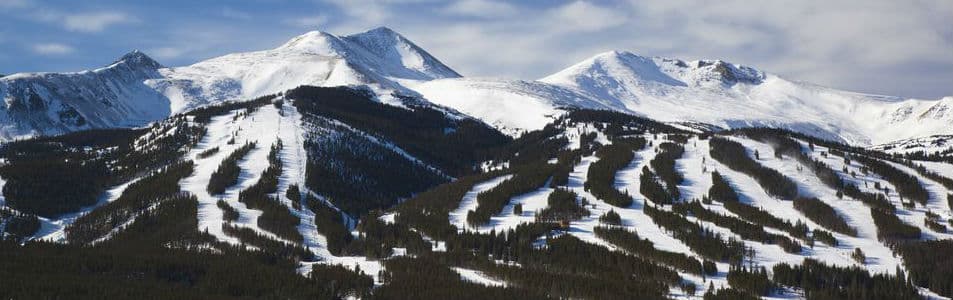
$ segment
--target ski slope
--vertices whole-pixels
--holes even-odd
[[[832,232],[839,244],[835,246],[816,241],[812,247],[801,241],[802,251],[798,253],[787,253],[779,246],[743,239],[726,228],[687,215],[686,218],[727,238],[733,237],[741,241],[756,254],[745,263],[766,267],[769,271],[776,263],[799,264],[806,258],[812,258],[827,264],[861,267],[875,274],[880,273],[892,274],[904,268],[902,259],[877,238],[877,228],[866,205],[850,198],[838,199],[835,191],[821,182],[814,173],[791,157],[775,158],[772,146],[740,136],[726,137],[740,143],[747,149],[745,154],[754,157],[754,151],[760,152],[759,164],[778,171],[797,182],[800,196],[817,198],[831,206],[858,232],[856,237]],[[573,168],[566,187],[578,194],[580,203],[588,203],[589,216],[571,222],[565,232],[586,242],[619,251],[625,251],[596,236],[592,231],[600,224],[598,217],[611,210],[619,214],[624,227],[651,241],[657,249],[701,257],[667,230],[657,225],[643,210],[646,200],[639,193],[639,176],[643,167],[647,167],[658,151],[658,145],[666,140],[658,135],[642,135],[651,145],[635,152],[633,161],[616,173],[615,187],[632,195],[634,202],[630,207],[615,207],[595,197],[584,189],[590,165],[599,159],[593,155],[586,156]],[[682,196],[681,201],[700,200],[712,185],[711,172],[718,171],[737,192],[743,203],[760,208],[774,216],[792,223],[803,222],[811,229],[826,229],[812,221],[794,208],[792,201],[781,200],[770,195],[750,176],[733,170],[709,157],[709,140],[692,137],[684,144],[685,154],[676,161],[676,169],[685,179],[678,187]],[[507,230],[523,222],[534,222],[533,212],[547,208],[546,195],[553,190],[548,185],[534,192],[513,197],[501,213],[494,215],[488,223],[475,227],[465,223],[466,212],[477,207],[475,199],[478,193],[494,187],[508,177],[504,176],[479,183],[461,199],[460,206],[449,215],[450,222],[458,227],[483,232]],[[931,193],[927,205],[908,208],[902,206],[898,195],[894,192],[889,199],[897,208],[897,214],[905,223],[922,228],[922,239],[953,239],[953,234],[932,231],[923,226],[926,211],[931,211],[945,218],[953,217],[944,196],[951,192],[938,183],[922,178],[920,182]],[[832,155],[822,156],[828,149],[817,145],[808,155],[826,162],[845,179],[868,191],[864,184],[877,181],[894,191],[892,186],[874,174],[860,175],[860,167],[855,161],[847,168],[859,174],[842,173],[843,159]],[[676,288],[672,288],[670,296],[677,298],[699,298],[709,286],[727,287],[727,263],[717,263],[719,273],[704,277],[679,271],[681,278],[693,283],[702,290],[691,296]],[[501,282],[491,277],[478,276],[468,270],[457,270],[466,280],[490,285]],[[579,148],[578,136],[591,127],[579,126],[567,129],[566,136],[571,138],[570,149]],[[778,293],[765,298],[769,299],[802,298],[800,291],[783,289]],[[717,201],[702,206],[717,213],[738,217]],[[862,249],[867,259],[862,263],[855,261],[850,254],[857,248]],[[512,215],[512,206],[519,203],[524,207],[523,215]],[[799,240],[778,229],[764,227],[765,231]],[[916,174],[914,170],[900,164],[890,163],[902,171]],[[935,299],[943,299],[927,289],[921,289],[923,295]],[[603,137],[598,140],[602,143],[611,143]],[[809,149],[806,142],[800,141],[804,149]],[[671,211],[670,207],[661,205],[661,209]],[[930,165],[935,168],[944,166]]]

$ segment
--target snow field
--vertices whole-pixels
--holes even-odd
[[[271,147],[276,141],[281,119],[276,108],[271,105],[264,105],[251,114],[234,120],[235,114],[241,110],[212,118],[207,127],[208,131],[205,137],[185,156],[195,161],[195,170],[192,175],[180,181],[180,188],[198,197],[198,231],[206,231],[222,241],[237,245],[241,243],[238,239],[225,234],[222,229],[224,213],[216,204],[220,198],[239,212],[239,219],[233,225],[249,228],[272,239],[285,241],[275,235],[258,227],[256,221],[263,211],[250,209],[238,200],[239,193],[257,182],[260,178],[262,172],[270,165],[267,158]],[[256,147],[238,162],[241,172],[237,184],[228,188],[222,195],[210,195],[206,189],[211,176],[225,158],[247,142],[257,142]],[[199,153],[214,147],[219,147],[219,151],[203,159],[198,158]],[[227,143],[233,136],[236,141],[232,144]]]
[[[760,157],[759,163],[776,170],[798,183],[799,195],[817,198],[835,209],[858,233],[858,237],[852,237],[828,230],[812,221],[793,208],[793,202],[776,199],[766,194],[752,177],[731,170],[725,166],[718,169],[741,194],[742,200],[761,208],[778,217],[793,222],[800,220],[808,225],[811,229],[820,228],[831,232],[841,245],[834,247],[817,242],[813,249],[807,248],[809,256],[825,263],[842,266],[859,265],[849,256],[855,248],[861,248],[867,257],[865,266],[871,273],[894,273],[900,264],[890,249],[878,241],[876,228],[870,215],[869,208],[860,201],[848,200],[839,200],[836,196],[836,191],[830,188],[820,181],[815,174],[804,165],[799,172],[796,167],[800,165],[794,158],[785,157],[781,161],[774,157],[774,152],[770,145],[745,139],[731,138],[746,147],[749,156],[753,157],[754,150],[758,150]],[[835,170],[839,170],[836,166],[832,166]]]

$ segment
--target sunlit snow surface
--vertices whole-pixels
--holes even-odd
[[[566,107],[609,109],[641,115],[665,122],[698,122],[726,128],[755,127],[776,127],[857,145],[872,145],[903,139],[953,133],[953,97],[931,100],[906,99],[842,91],[789,80],[751,68],[718,61],[683,61],[675,59],[642,57],[626,51],[613,51],[600,54],[537,81],[526,81],[491,78],[466,78],[435,80],[411,87],[430,101],[456,109],[479,118],[507,132],[541,129],[550,116],[559,114]]]

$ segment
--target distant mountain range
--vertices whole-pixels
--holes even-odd
[[[0,95],[6,100],[0,112],[0,139],[57,134],[83,129],[138,126],[201,106],[277,93],[302,85],[325,86],[367,85],[373,89],[382,103],[397,103],[395,96],[421,96],[428,101],[472,115],[512,135],[540,128],[569,108],[606,109],[635,114],[691,128],[722,129],[753,127],[781,128],[854,145],[865,146],[953,133],[953,96],[932,101],[853,93],[790,80],[752,68],[717,60],[684,61],[677,59],[644,57],[625,51],[604,52],[537,81],[496,78],[465,78],[402,35],[384,27],[342,37],[323,32],[307,32],[272,50],[230,54],[182,67],[164,67],[141,52],[133,51],[105,68],[74,73],[19,73],[0,79]]]
[[[105,67],[84,72],[16,74],[0,78],[0,203],[0,299],[125,298],[132,294],[162,299],[278,298],[287,299],[842,299],[909,299],[953,297],[953,154],[952,97],[927,101],[858,94],[789,81],[753,68],[723,62],[648,58],[625,52],[605,52],[538,81],[463,77],[404,37],[384,27],[345,37],[311,31],[271,50],[231,54],[183,67],[168,68],[136,50]]]

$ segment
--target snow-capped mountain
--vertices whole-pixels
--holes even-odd
[[[412,42],[389,28],[382,27],[351,35],[339,36],[317,31],[308,32],[270,50],[230,54],[186,66],[166,68],[136,50],[106,68],[76,73],[13,74],[0,79],[0,95],[6,104],[0,115],[0,140],[39,135],[49,135],[91,128],[140,126],[191,109],[224,101],[249,99],[282,92],[301,85],[324,86],[366,85],[376,92],[379,101],[396,105],[402,101],[393,95],[416,96],[478,118],[512,135],[541,128],[567,108],[606,109],[641,115],[665,122],[687,124],[694,128],[774,127],[787,129],[827,139],[865,146],[953,133],[953,96],[937,100],[906,99],[848,92],[790,80],[749,67],[713,60],[688,61],[664,58],[650,58],[623,51],[605,52],[536,81],[493,78],[465,78]]]
[[[108,66],[95,70],[71,73],[24,73],[11,75],[0,78],[0,97],[4,101],[0,111],[0,140],[8,140],[29,136],[58,134],[82,129],[135,126],[166,117],[170,114],[168,98],[143,83],[148,80],[162,77],[158,70],[163,67],[140,51],[132,51]]]
[[[243,100],[281,92],[303,85],[326,86],[367,85],[378,92],[382,101],[396,100],[388,96],[395,91],[413,95],[403,84],[461,76],[406,38],[390,29],[381,27],[360,33],[341,37],[315,30],[296,37],[274,49],[254,52],[230,54],[200,62],[189,66],[166,68],[139,51],[129,53],[107,67],[90,71],[71,73],[27,73],[10,75],[0,79],[0,96],[5,104],[0,113],[0,140],[10,140],[22,137],[59,134],[83,129],[138,126],[198,107],[230,100]]]
[[[135,294],[163,298],[480,299],[749,299],[849,298],[906,299],[953,297],[953,259],[953,166],[948,159],[914,153],[903,158],[887,154],[949,147],[949,136],[905,140],[866,149],[779,130],[760,128],[709,133],[684,128],[773,126],[861,144],[888,138],[948,132],[951,99],[924,101],[855,94],[788,81],[752,68],[721,62],[647,58],[624,52],[605,53],[540,81],[464,78],[403,37],[384,27],[346,37],[311,31],[271,50],[227,55],[184,67],[166,68],[139,52],[132,52],[103,69],[69,74],[18,74],[0,79],[5,108],[0,124],[26,135],[79,131],[59,136],[6,142],[0,146],[0,283],[0,298],[61,298],[67,294],[109,299]],[[136,126],[158,120],[139,129],[85,130],[91,128]]]
[[[502,89],[497,88],[499,80],[453,79],[429,82],[414,88],[431,101],[459,109],[463,112],[480,117],[490,123],[510,126],[526,126],[518,129],[532,130],[541,128],[545,123],[522,121],[552,114],[560,106],[591,108],[603,107],[646,116],[660,121],[677,123],[696,122],[725,128],[766,127],[784,128],[828,139],[860,145],[872,145],[896,140],[950,133],[953,128],[953,96],[937,100],[904,99],[893,97],[853,93],[789,80],[748,67],[715,60],[686,61],[675,59],[642,57],[629,52],[612,51],[600,54],[530,84],[507,85]],[[495,109],[469,103],[476,100],[525,107],[520,113],[502,114]],[[555,89],[568,91],[555,96],[548,92]],[[475,95],[480,99],[465,100]]]
[[[147,82],[168,97],[172,103],[172,111],[177,112],[207,104],[236,99],[249,99],[290,89],[302,85],[325,86],[366,85],[387,91],[404,90],[403,83],[461,76],[401,35],[388,28],[382,27],[340,38],[326,32],[313,31],[294,38],[277,48],[269,50],[231,54],[207,60],[188,66],[159,70],[163,77]],[[379,94],[387,95],[388,91]]]

